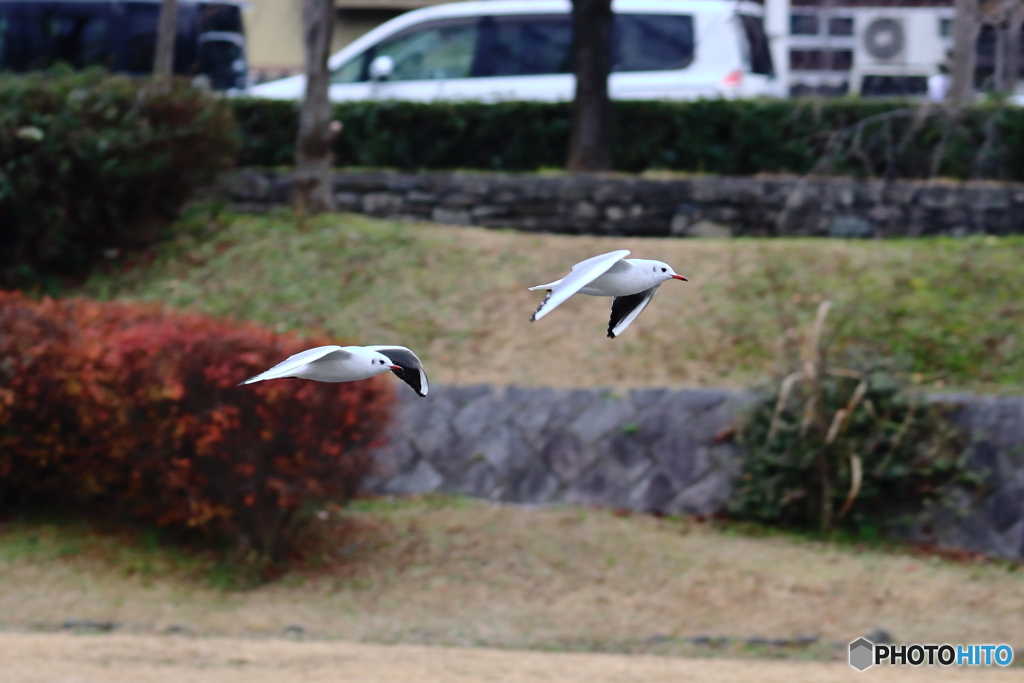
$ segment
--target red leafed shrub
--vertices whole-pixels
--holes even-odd
[[[302,507],[314,501],[343,500],[354,494],[370,466],[368,447],[381,437],[392,404],[392,389],[383,378],[352,383],[328,384],[289,379],[239,387],[235,384],[318,342],[277,335],[254,326],[229,323],[203,316],[168,312],[154,305],[93,302],[81,299],[31,301],[19,293],[0,292],[0,505],[20,499],[128,513],[172,529],[228,538],[273,558],[286,553]]]

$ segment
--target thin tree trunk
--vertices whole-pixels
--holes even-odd
[[[334,210],[334,202],[331,184],[332,167],[331,142],[333,136],[330,125],[332,112],[328,94],[330,73],[327,65],[334,25],[334,8],[332,0],[305,0],[303,11],[304,36],[306,53],[306,90],[300,117],[294,178],[295,208],[300,217]]]
[[[611,43],[613,24],[611,0],[573,0],[572,18],[573,28],[572,56],[576,81],[575,95],[572,107],[570,141],[567,166],[571,171],[603,171],[612,169],[612,113],[608,90],[608,78],[611,67]]]
[[[161,4],[153,66],[153,74],[161,76],[171,76],[173,71],[174,51],[177,33],[178,13],[178,0],[162,0]]]
[[[947,100],[955,103],[968,101],[973,98],[978,33],[980,29],[979,4],[978,0],[955,0],[956,13],[953,25],[953,47],[950,71],[950,86],[947,93]]]
[[[1004,91],[1007,77],[1006,68],[1007,47],[1006,42],[1007,37],[1005,25],[999,25],[994,27],[995,31],[995,47],[993,77],[993,89],[997,94]]]
[[[1010,11],[1006,31],[1004,59],[1004,77],[1005,81],[1002,88],[1008,95],[1013,95],[1020,77],[1021,61],[1021,33],[1024,22],[1024,0],[1017,0]]]

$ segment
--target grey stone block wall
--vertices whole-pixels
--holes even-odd
[[[686,236],[709,237],[752,236],[910,237],[931,235],[1024,234],[1024,185],[989,181],[958,182],[858,180],[846,178],[756,177],[685,177],[660,180],[625,176],[590,174],[549,176],[462,172],[405,173],[384,171],[337,172],[333,188],[339,209],[373,216],[427,220],[449,224],[507,228],[529,231],[628,236]],[[291,178],[287,174],[245,168],[224,179],[218,189],[239,211],[262,211],[291,202]]]
[[[391,443],[375,452],[376,474],[366,484],[371,492],[399,494],[442,492],[524,504],[573,503],[660,513],[714,514],[725,509],[743,453],[727,433],[754,398],[747,394],[713,390],[635,390],[621,396],[602,389],[574,390],[438,386],[425,399],[399,390],[397,409],[387,432]],[[958,407],[951,417],[964,427],[970,439],[969,465],[986,484],[979,496],[954,490],[950,503],[894,520],[892,532],[905,538],[1002,557],[1024,559],[1024,397],[986,397],[951,395],[932,398]],[[897,510],[901,501],[890,501]]]
[[[1004,558],[1024,559],[1024,397],[985,397],[966,395],[933,396],[934,401],[960,406],[953,418],[970,436],[969,467],[983,482],[983,495],[974,497],[957,491],[949,504],[924,511],[909,527],[896,531],[912,539]]]
[[[719,510],[730,493],[740,454],[735,444],[715,438],[728,428],[749,396],[721,391],[636,390],[620,397],[603,390],[566,390],[477,387],[435,387],[425,400],[403,391],[389,434],[390,444],[376,452],[378,471],[368,488],[383,493],[447,492],[517,503],[569,502],[653,512],[709,514]]]

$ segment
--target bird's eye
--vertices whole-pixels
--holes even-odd
[[[662,272],[667,272],[667,268],[661,268]]]

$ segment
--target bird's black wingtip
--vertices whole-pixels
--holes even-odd
[[[548,294],[531,316],[530,322],[536,322],[538,314],[543,310],[545,306],[548,302],[551,297],[551,290],[547,290]]]

